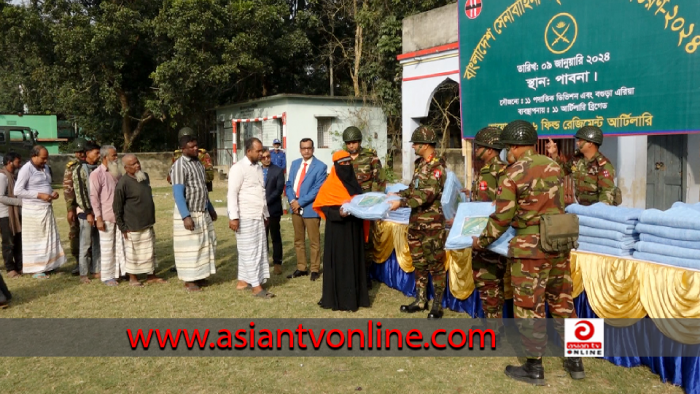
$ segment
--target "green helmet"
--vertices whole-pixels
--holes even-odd
[[[183,127],[178,133],[178,139],[179,139],[186,135],[195,136],[196,136],[196,134],[194,130],[189,127]]]
[[[531,123],[523,120],[516,120],[507,124],[501,133],[500,142],[505,145],[517,145],[524,146],[535,145],[538,140],[538,136],[537,132]]]
[[[85,139],[81,138],[76,138],[74,141],[74,152],[81,152],[85,151],[86,141]]]
[[[342,137],[344,142],[362,141],[363,138],[362,133],[360,129],[354,126],[351,126],[346,128],[343,132]]]
[[[477,132],[474,139],[474,144],[485,147],[494,149],[499,150],[503,149],[504,147],[500,140],[501,130],[495,127],[485,127]]]
[[[419,143],[436,144],[438,141],[437,135],[433,129],[429,126],[419,126],[412,134],[410,142],[413,143]]]
[[[598,145],[598,146],[602,145],[603,139],[603,133],[601,129],[595,126],[585,126],[580,128],[575,135],[575,138],[581,139]]]

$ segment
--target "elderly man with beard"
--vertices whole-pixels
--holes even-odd
[[[126,175],[122,176],[116,184],[112,208],[119,231],[123,234],[125,259],[125,270],[129,277],[129,284],[136,287],[143,287],[135,275],[142,274],[147,274],[146,283],[165,283],[165,281],[154,274],[156,266],[155,253],[155,233],[153,227],[155,223],[155,207],[152,196],[152,191],[148,175],[142,171],[138,158],[132,154],[127,154],[122,159]]]
[[[110,286],[118,286],[117,279],[125,273],[124,245],[121,232],[116,225],[115,215],[112,207],[116,185],[120,177],[117,152],[115,146],[105,145],[100,149],[101,165],[90,174],[90,199],[100,240],[101,262],[101,279],[104,284]]]
[[[48,279],[47,273],[63,265],[66,259],[64,251],[61,245],[52,205],[52,201],[59,198],[58,193],[51,188],[52,180],[51,174],[46,165],[49,156],[47,148],[37,144],[30,152],[31,159],[20,169],[15,186],[15,195],[22,199],[22,217],[23,273],[32,274],[35,279]]]

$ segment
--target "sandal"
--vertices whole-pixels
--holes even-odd
[[[50,278],[44,273],[37,273],[32,275],[32,278],[39,279],[46,279]]]
[[[89,278],[87,277],[81,277],[80,280],[81,283],[84,284],[89,284],[91,282]]]
[[[137,287],[144,287],[144,286],[141,282],[137,281],[130,281],[129,284],[130,286]]]
[[[110,280],[103,282],[106,285],[112,287],[118,286],[118,282],[114,279],[110,279]]]
[[[190,285],[185,285],[186,291],[189,292],[198,292],[202,290],[200,287],[194,284]]]
[[[275,297],[275,294],[268,292],[264,289],[259,292],[252,295],[255,297],[263,298],[268,299],[270,299]]]

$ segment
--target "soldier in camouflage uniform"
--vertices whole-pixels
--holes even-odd
[[[489,251],[473,251],[472,264],[474,283],[479,292],[483,311],[487,320],[487,327],[502,334],[503,324],[496,325],[496,319],[501,319],[504,302],[504,278],[508,264],[508,258]],[[505,173],[506,164],[499,158],[503,145],[500,141],[501,130],[494,127],[487,127],[480,130],[476,135],[474,141],[477,157],[485,163],[473,184],[471,201],[478,202],[490,202],[495,201],[499,180]]]
[[[603,133],[601,129],[595,126],[585,126],[577,131],[575,135],[576,141],[576,147],[575,156],[565,163],[559,158],[557,145],[550,138],[546,146],[548,153],[562,168],[566,175],[573,174],[576,199],[580,205],[588,206],[600,202],[610,205],[619,205],[620,201],[614,201],[617,191],[614,183],[615,169],[608,159],[598,151],[603,141]]]
[[[346,145],[346,151],[351,155],[353,169],[363,193],[372,192],[384,192],[386,187],[386,183],[380,159],[379,159],[375,150],[361,147],[362,138],[363,138],[361,130],[354,125],[345,129],[342,135],[344,141]],[[373,262],[373,245],[372,238],[375,227],[373,222],[371,222],[369,239],[365,244],[365,258],[368,289],[372,287],[371,283],[370,272]]]
[[[80,240],[79,235],[80,227],[77,218],[77,211],[78,205],[76,201],[72,171],[86,158],[85,147],[86,141],[81,138],[77,138],[74,143],[74,149],[75,159],[68,162],[64,173],[63,184],[64,195],[67,211],[67,219],[70,227],[69,236],[71,252],[77,263],[79,255],[79,244]],[[73,272],[74,276],[79,273],[77,265]]]
[[[487,226],[479,237],[474,237],[473,250],[483,250],[506,232],[509,225],[516,229],[516,235],[510,243],[508,257],[512,259],[512,283],[514,291],[514,312],[528,358],[526,364],[519,366],[508,366],[504,372],[513,379],[539,385],[544,385],[544,372],[541,356],[544,352],[547,340],[546,328],[545,301],[549,304],[549,311],[555,319],[555,326],[563,341],[564,335],[563,318],[575,317],[572,293],[573,288],[568,253],[548,253],[543,251],[540,245],[539,221],[543,215],[564,214],[564,186],[560,166],[548,157],[535,153],[535,145],[538,139],[537,133],[531,123],[519,119],[508,124],[502,131],[501,141],[508,153],[508,166],[498,188],[496,200],[496,211],[490,216]],[[566,358],[564,367],[574,379],[584,378],[583,365],[580,358]]]
[[[210,156],[204,148],[199,149],[198,160],[204,165],[205,169],[206,184],[209,192],[213,191],[213,181],[215,177],[215,170]],[[184,127],[179,131],[178,136],[178,140],[185,135],[189,135],[196,136],[194,130],[188,127]],[[172,162],[171,164],[174,164],[176,160],[182,156],[182,151],[179,149],[174,151]],[[170,174],[167,177],[168,182],[171,183]]]
[[[419,158],[415,161],[414,175],[409,188],[397,194],[390,194],[401,196],[401,201],[391,201],[391,209],[395,210],[401,207],[410,207],[411,211],[408,229],[408,242],[415,270],[416,298],[414,302],[408,305],[402,305],[400,311],[408,313],[413,313],[427,309],[428,300],[427,295],[428,274],[431,274],[434,291],[434,298],[428,319],[438,319],[443,316],[442,299],[445,289],[445,260],[446,254],[444,247],[446,238],[445,223],[441,202],[446,176],[446,163],[442,157],[438,157],[435,148],[437,141],[437,136],[434,130],[427,126],[420,126],[413,132],[411,141],[416,154]]]

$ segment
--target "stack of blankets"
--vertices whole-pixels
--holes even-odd
[[[646,210],[642,213],[636,228],[640,235],[640,240],[637,244],[633,257],[637,259],[697,270],[700,269],[700,204],[686,204],[678,201],[670,209],[663,211],[652,209]]]
[[[487,225],[489,216],[495,211],[495,206],[490,202],[470,202],[459,204],[452,228],[450,230],[445,245],[445,250],[460,250],[472,247],[473,241],[472,236],[479,236]],[[506,257],[508,253],[508,245],[510,241],[514,236],[515,232],[511,227],[509,230],[496,241],[487,249]]]
[[[632,257],[639,237],[636,227],[643,210],[639,209],[610,206],[602,203],[597,203],[590,206],[585,206],[574,204],[567,207],[565,212],[575,214],[579,217],[579,246],[577,250],[621,257]]]
[[[466,195],[460,191],[464,188],[453,171],[447,171],[446,179],[442,195],[441,202],[444,216],[448,220],[454,219],[458,208],[459,204],[467,201]]]
[[[389,202],[395,200],[400,200],[400,197],[394,196],[389,196],[386,194],[378,192],[371,192],[354,196],[350,202],[342,205],[343,209],[358,218],[366,220],[383,220],[387,218],[391,207]]]

